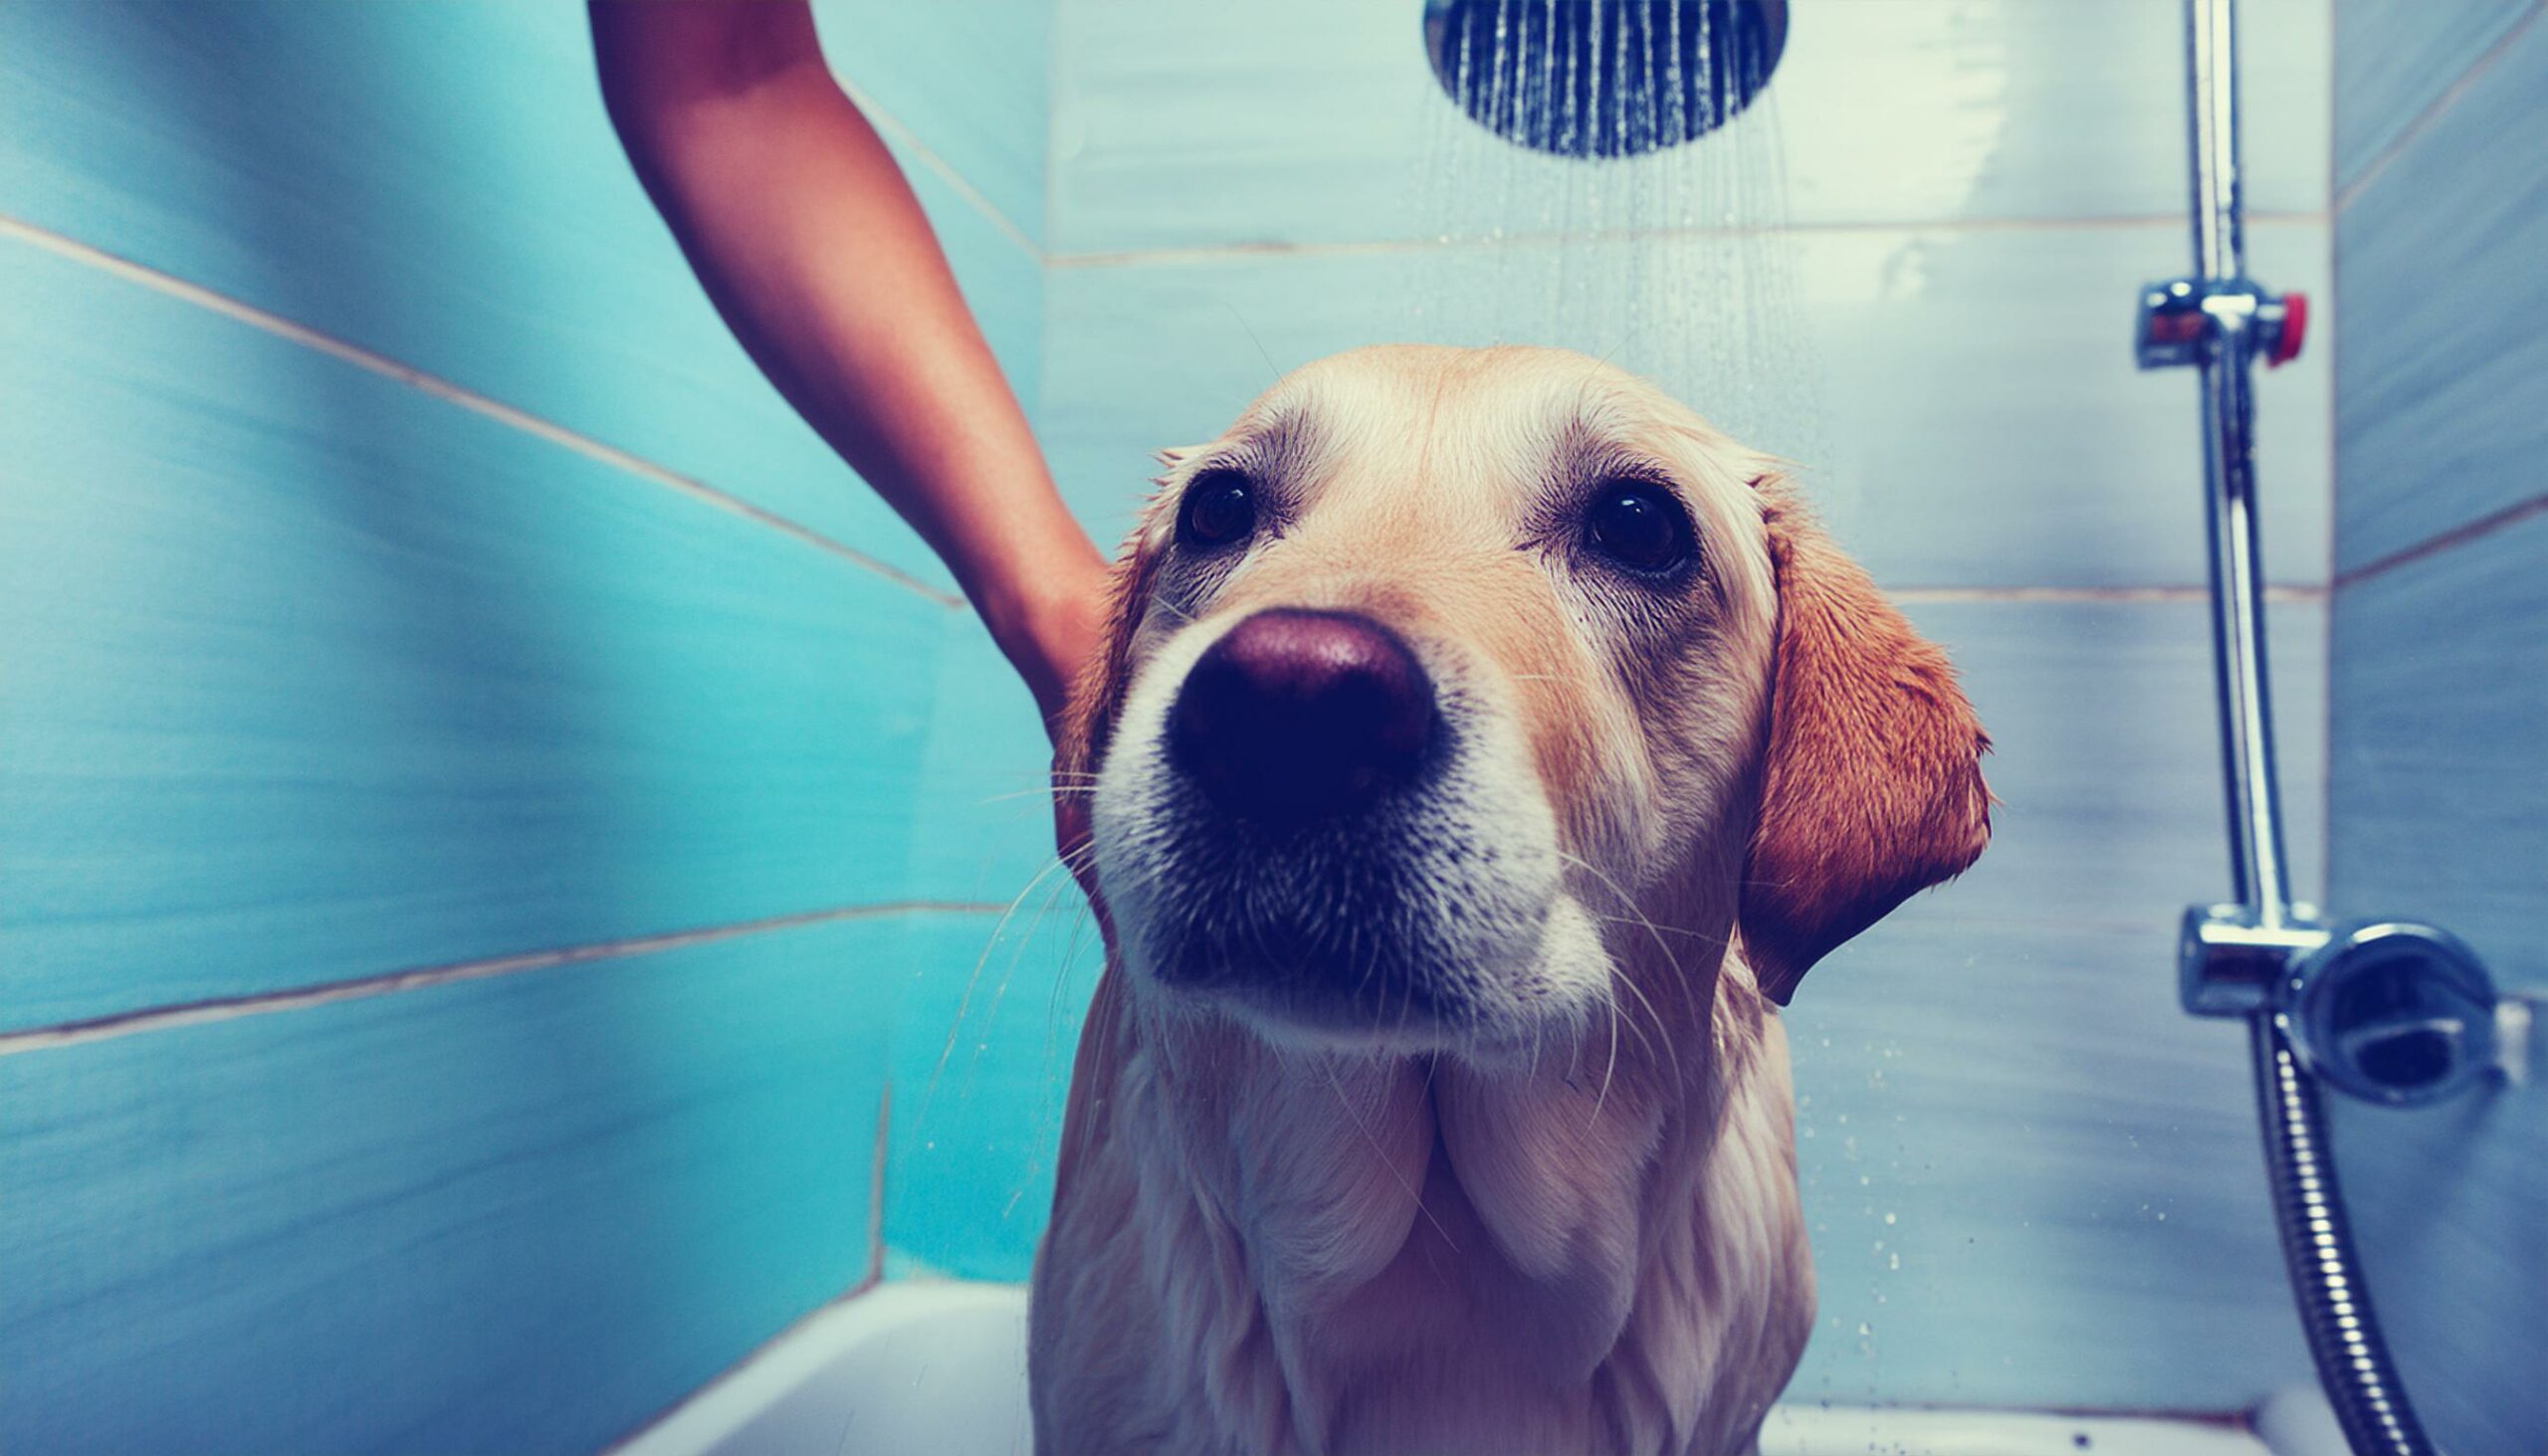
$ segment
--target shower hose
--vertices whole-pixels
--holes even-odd
[[[2267,1173],[2281,1241],[2303,1329],[2327,1397],[2354,1456],[2436,1456],[2402,1384],[2372,1309],[2328,1144],[2326,1122],[2314,1074],[2300,1061],[2276,1011],[2269,1007],[2251,1013],[2249,1024]]]

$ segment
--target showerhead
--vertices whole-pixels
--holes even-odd
[[[1787,0],[1425,0],[1423,33],[1442,90],[1474,120],[1516,144],[1568,157],[1601,158],[1637,155],[1685,141],[1721,126],[1756,100],[1785,49]]]

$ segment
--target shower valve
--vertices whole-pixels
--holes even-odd
[[[2144,370],[2201,363],[2208,350],[2238,349],[2274,368],[2297,357],[2305,340],[2309,312],[2305,293],[2275,295],[2244,279],[2218,283],[2185,277],[2148,285],[2142,290],[2135,335],[2137,361]]]

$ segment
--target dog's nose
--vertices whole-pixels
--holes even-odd
[[[1357,614],[1299,609],[1268,609],[1247,617],[1213,643],[1191,669],[1170,712],[1169,746],[1174,761],[1222,810],[1273,827],[1289,827],[1338,813],[1416,776],[1436,735],[1436,708],[1430,680],[1405,644],[1384,626]]]

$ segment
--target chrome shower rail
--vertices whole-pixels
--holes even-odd
[[[2267,309],[2281,306],[2248,283],[2244,269],[2243,206],[2239,161],[2234,7],[2230,0],[2193,0],[2188,9],[2196,279],[2210,326],[2197,341],[2207,467],[2216,677],[2223,713],[2225,778],[2229,795],[2229,834],[2235,892],[2263,929],[2277,929],[2292,918],[2276,777],[2262,604],[2262,573],[2252,453],[2253,404],[2250,365],[2260,330],[2281,334],[2288,316],[2262,317]]]
[[[2490,1078],[2496,1063],[2495,1000],[2483,967],[2463,943],[2431,926],[2381,921],[2331,928],[2293,900],[2277,796],[2252,445],[2252,363],[2282,364],[2298,354],[2308,320],[2305,297],[2272,295],[2245,277],[2240,179],[2235,0],[2187,0],[2194,274],[2144,289],[2135,344],[2143,368],[2190,364],[2200,372],[2215,659],[2234,902],[2188,911],[2180,958],[2180,995],[2189,1012],[2247,1018],[2270,1190],[2303,1329],[2336,1419],[2357,1456],[2432,1456],[2433,1451],[2391,1361],[2360,1266],[2328,1143],[2319,1082],[2374,1101],[2406,1106],[2455,1094]]]

